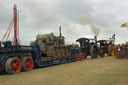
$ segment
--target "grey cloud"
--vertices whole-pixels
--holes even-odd
[[[128,8],[127,2],[128,2],[127,0],[123,0],[123,2],[119,0],[17,0],[18,9],[22,11],[21,13],[20,11],[20,32],[21,42],[23,39],[23,43],[31,41],[34,36],[35,38],[36,34],[55,32],[53,33],[57,34],[58,32],[58,28],[60,25],[62,26],[63,34],[66,38],[66,41],[75,42],[76,39],[80,37],[93,37],[94,33],[98,35],[98,31],[100,33],[98,39],[108,39],[115,32],[118,38],[116,43],[124,42],[127,41],[128,36],[124,39],[121,38],[126,35],[127,35],[127,31],[125,29],[125,33],[120,27],[121,24],[127,21],[128,15],[127,9],[125,8]],[[1,0],[0,10],[2,10],[0,16],[0,24],[1,30],[7,30],[1,28],[8,26],[11,20],[13,14],[13,10],[12,7],[14,2],[12,1],[5,0]],[[94,29],[90,27],[95,27]],[[4,33],[5,32],[1,33],[4,34]]]

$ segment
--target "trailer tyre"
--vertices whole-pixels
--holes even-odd
[[[6,61],[5,66],[5,71],[10,74],[14,74],[20,72],[21,70],[21,61],[17,58],[10,58]]]
[[[24,60],[22,62],[22,70],[25,71],[29,71],[33,69],[34,65],[33,61],[31,57],[24,57]]]
[[[95,45],[91,45],[90,50],[90,54],[92,59],[94,59],[98,57],[98,47]]]

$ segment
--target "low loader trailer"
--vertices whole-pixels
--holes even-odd
[[[43,67],[53,65],[66,63],[71,62],[77,61],[76,60],[75,52],[79,49],[72,46],[70,46],[68,47],[71,52],[69,57],[63,57],[61,56],[63,55],[59,56],[63,58],[61,58],[45,57],[41,56],[39,48],[37,48],[33,43],[32,46],[24,46],[20,45],[14,46],[11,45],[11,41],[6,41],[8,42],[3,42],[7,44],[5,46],[0,48],[0,73],[5,73],[5,72],[9,74],[13,74],[17,73],[21,71],[29,71],[33,69],[35,66],[35,68],[39,67]],[[41,58],[45,58],[45,60],[44,60]]]

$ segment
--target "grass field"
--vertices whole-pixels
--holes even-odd
[[[35,69],[29,72],[23,72],[13,75],[0,75],[0,85],[128,85],[128,60],[126,59],[117,59],[113,57],[107,57],[107,56],[103,58],[93,59],[88,58],[87,60],[76,62],[59,65],[48,67],[43,68]]]

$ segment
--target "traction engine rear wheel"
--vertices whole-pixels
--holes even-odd
[[[5,64],[5,71],[10,74],[12,74],[17,73],[21,71],[21,63],[19,59],[17,58],[11,58],[7,60]]]
[[[34,65],[33,61],[31,57],[24,57],[24,60],[22,62],[22,69],[25,71],[29,71],[33,69]]]
[[[91,45],[90,50],[90,54],[92,59],[96,59],[98,56],[98,47],[94,44],[95,45]]]

